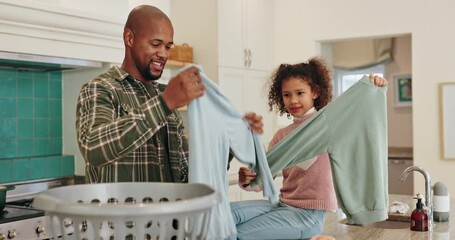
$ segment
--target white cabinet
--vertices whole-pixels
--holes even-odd
[[[273,5],[271,0],[218,0],[218,28],[219,50],[219,66],[226,67],[231,67],[246,68],[260,70],[270,70],[273,54],[272,48],[273,44],[272,23],[273,25]]]

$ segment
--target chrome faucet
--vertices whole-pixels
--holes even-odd
[[[433,218],[433,206],[431,198],[431,178],[428,172],[421,167],[417,166],[410,166],[404,170],[400,177],[401,181],[405,181],[408,175],[411,171],[417,171],[423,174],[423,175],[425,179],[425,205],[426,207],[429,220],[429,228],[430,232],[432,230]]]

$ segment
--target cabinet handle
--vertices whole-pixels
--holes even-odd
[[[244,51],[244,67],[248,67],[249,59],[248,53],[248,49],[245,48]]]
[[[248,49],[248,68],[251,67],[252,61],[252,54],[251,49]]]
[[[252,62],[252,53],[250,49],[246,48],[244,50],[244,67],[249,68],[251,66]]]

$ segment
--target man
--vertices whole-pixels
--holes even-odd
[[[188,142],[183,133],[184,126],[177,109],[188,104],[191,100],[203,96],[205,89],[196,67],[192,67],[172,78],[167,86],[156,82],[161,76],[173,44],[173,27],[169,18],[158,8],[147,5],[141,5],[131,10],[124,28],[123,37],[125,48],[125,56],[121,67],[115,66],[91,80],[82,87],[78,98],[76,128],[79,146],[86,163],[86,179],[88,183],[149,181],[154,182],[188,182]],[[262,117],[255,114],[248,114],[244,117],[249,121],[253,130],[262,133]]]

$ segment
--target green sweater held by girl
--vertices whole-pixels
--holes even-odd
[[[380,221],[387,219],[388,203],[387,138],[387,120],[386,87],[377,87],[369,80],[368,76],[364,76],[348,90],[324,108],[320,110],[311,118],[290,134],[267,152],[267,159],[273,176],[281,170],[312,158],[323,152],[328,152],[330,159],[335,190],[339,206],[346,215],[350,224],[365,224]],[[261,182],[260,176],[253,184],[254,185]]]

